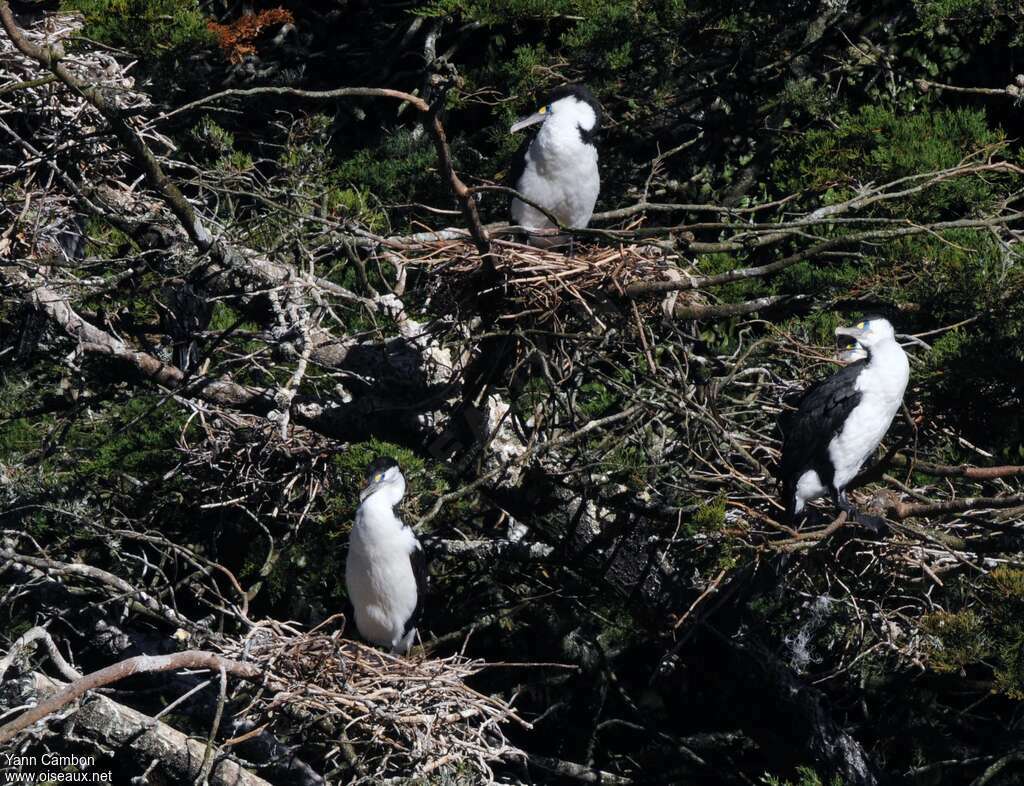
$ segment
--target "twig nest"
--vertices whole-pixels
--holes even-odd
[[[487,664],[458,656],[439,659],[417,659],[391,655],[343,636],[342,631],[301,633],[283,624],[269,623],[255,627],[243,641],[229,646],[226,654],[264,666],[266,687],[252,699],[247,719],[255,723],[303,721],[310,734],[323,735],[326,741],[342,738],[358,751],[367,776],[380,779],[400,774],[416,776],[444,767],[460,772],[471,771],[491,781],[490,764],[522,753],[506,742],[501,726],[512,721],[528,728],[506,701],[478,693],[464,682],[485,668]],[[344,756],[337,747],[327,758]]]

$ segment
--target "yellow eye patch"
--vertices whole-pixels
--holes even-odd
[[[860,322],[855,326],[859,329],[863,329],[866,327],[867,323],[863,321]]]
[[[549,107],[547,106],[541,106],[537,111],[538,114],[545,114],[549,111]]]
[[[374,482],[378,482],[382,480],[384,477],[384,473],[376,473],[373,478]]]

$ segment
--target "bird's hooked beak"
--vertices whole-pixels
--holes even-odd
[[[531,125],[543,122],[549,115],[548,107],[542,107],[533,114],[518,120],[510,127],[510,133],[515,133]]]
[[[850,327],[837,327],[835,330],[835,336],[845,336],[853,338],[857,342],[859,343],[859,339],[866,333],[866,329],[861,323],[861,325]]]
[[[868,357],[867,350],[862,347],[859,343],[853,342],[852,344],[838,348],[836,354],[836,360],[843,363],[851,363]]]
[[[866,324],[862,322],[855,326],[849,327],[837,327],[834,332],[837,338],[843,337],[849,341],[838,341],[839,346],[836,357],[840,362],[849,363],[868,357],[868,350],[860,343],[860,339],[866,332]]]
[[[360,493],[360,502],[364,501],[369,496],[375,492],[383,483],[385,475],[384,471],[376,473],[369,479],[367,484]]]

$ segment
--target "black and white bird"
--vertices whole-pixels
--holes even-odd
[[[395,458],[379,457],[369,465],[366,475],[367,484],[362,492],[351,535],[346,565],[346,587],[354,608],[356,627],[364,639],[400,654],[407,653],[416,635],[416,626],[426,590],[427,569],[424,553],[412,529],[396,516],[394,510],[405,494],[406,483]]]
[[[567,228],[585,228],[590,221],[600,189],[596,135],[601,125],[601,108],[590,90],[582,85],[567,85],[553,90],[544,106],[532,115],[521,119],[511,126],[512,134],[536,123],[542,124],[536,135],[521,146],[513,162],[510,182],[516,191],[545,209]],[[510,205],[513,224],[532,230],[550,230],[554,225],[542,212],[515,197]],[[556,236],[554,241],[539,234],[530,238],[535,245],[549,245],[565,240]]]
[[[909,360],[896,339],[892,325],[885,318],[868,318],[851,327],[836,328],[836,335],[852,337],[856,342],[854,348],[843,351],[846,358],[858,358],[832,376],[811,386],[799,399],[796,413],[788,413],[780,419],[783,441],[780,475],[787,518],[792,523],[808,502],[829,493],[838,508],[848,513],[851,518],[877,530],[884,527],[884,519],[859,513],[847,499],[845,490],[880,443],[901,405],[909,377]]]

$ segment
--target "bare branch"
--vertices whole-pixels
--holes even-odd
[[[133,751],[145,761],[156,760],[177,776],[178,782],[193,782],[201,773],[204,746],[168,725],[106,696],[92,694],[74,716],[75,729],[81,734],[94,739],[103,746]],[[208,772],[209,782],[215,786],[271,786],[270,783],[227,757],[221,756],[214,761]],[[33,676],[36,690],[41,697],[57,697],[70,686],[36,672]]]
[[[74,682],[34,708],[26,711],[0,728],[0,744],[7,743],[21,731],[52,714],[91,691],[139,674],[157,673],[187,668],[191,669],[224,670],[227,674],[247,680],[258,681],[262,675],[262,670],[254,664],[239,662],[224,658],[214,653],[197,650],[188,650],[181,652],[159,656],[140,656],[127,659],[89,674]]]

